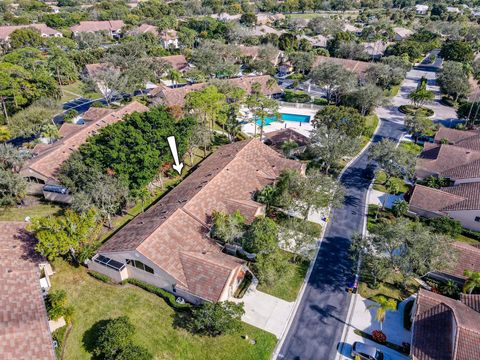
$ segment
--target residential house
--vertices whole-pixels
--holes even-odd
[[[0,330],[0,358],[5,359],[24,359],[55,360],[55,356],[53,343],[48,325],[48,321],[40,280],[40,268],[45,265],[45,260],[34,251],[35,239],[24,229],[25,223],[17,222],[2,222],[0,224],[0,281],[1,285],[0,298],[0,317],[1,321]]]
[[[247,46],[241,45],[237,47],[239,51],[242,56],[251,58],[252,60],[256,60],[259,56],[261,54],[262,48],[261,46]],[[283,55],[281,51],[277,49],[273,54],[269,60],[274,66],[278,65],[281,61]]]
[[[222,253],[222,247],[210,238],[209,234],[212,223],[212,214],[215,210],[230,213],[239,210],[249,223],[256,217],[265,213],[265,206],[253,200],[254,193],[269,184],[273,183],[284,169],[294,169],[304,172],[304,165],[299,162],[286,159],[256,139],[252,139],[223,146],[198,165],[197,169],[158,202],[130,222],[116,233],[102,246],[89,264],[89,268],[109,276],[117,282],[130,278],[138,279],[169,291],[193,303],[199,303],[203,301],[222,301],[230,298],[247,272],[244,260]]]
[[[209,84],[206,83],[198,83],[175,88],[171,88],[164,86],[160,86],[152,90],[149,95],[152,97],[152,102],[155,104],[162,104],[168,107],[178,107],[182,108],[185,104],[185,98],[188,93],[201,90]],[[272,81],[272,77],[268,75],[264,75],[260,76],[251,76],[221,80],[228,82],[234,86],[237,86],[243,89],[248,93],[252,93],[252,86],[257,83],[260,84],[262,93],[270,96],[281,93],[282,89],[277,83]]]
[[[415,5],[416,10],[416,14],[419,15],[426,15],[428,13],[429,7],[430,6],[422,4],[419,4]]]
[[[480,182],[473,183],[460,183],[462,184],[437,189],[417,184],[407,198],[409,201],[409,211],[417,215],[428,218],[432,218],[444,216],[448,216],[461,222],[462,226],[468,229],[476,231],[480,231]]]
[[[187,60],[184,55],[172,55],[168,56],[164,56],[159,58],[171,65],[172,68],[182,73],[186,71],[190,68],[190,66]]]
[[[227,13],[224,12],[219,14],[214,14],[210,15],[211,17],[220,21],[226,22],[229,21],[239,21],[242,15],[240,14],[235,14],[231,15]]]
[[[456,14],[460,14],[461,12],[461,11],[458,7],[454,7],[448,6],[446,9],[447,12]]]
[[[166,49],[171,48],[178,49],[180,46],[179,39],[176,31],[172,29],[167,29],[169,30],[165,30],[160,33],[160,37],[162,46]]]
[[[256,15],[257,23],[257,25],[270,25],[277,21],[285,20],[286,19],[285,15],[280,13],[276,14],[264,13],[260,13]]]
[[[480,295],[463,295],[457,300],[422,289],[417,294],[413,311],[413,317],[412,336],[410,358],[414,360],[465,360],[480,359],[480,315],[479,311]]]
[[[393,31],[395,35],[394,40],[396,41],[400,41],[405,39],[409,37],[413,34],[413,31],[409,29],[401,27],[395,27],[394,26]]]
[[[353,33],[356,35],[360,35],[362,33],[362,29],[358,27],[348,23],[345,23],[343,29],[343,31]]]
[[[379,41],[362,43],[365,53],[372,57],[373,58],[377,59],[381,58],[384,54],[386,50],[386,49],[390,44],[390,43],[379,40],[377,40]]]
[[[317,56],[313,65],[313,69],[314,68],[324,63],[330,62],[338,64],[342,66],[347,70],[355,73],[360,76],[364,74],[372,65],[372,63],[361,61],[349,59],[338,58],[322,56]]]
[[[125,25],[123,20],[112,20],[108,21],[82,21],[77,25],[70,27],[70,29],[76,37],[80,33],[88,33],[103,32],[107,33],[114,38],[118,38],[122,36],[122,29]]]
[[[469,270],[477,272],[480,272],[480,247],[471,245],[463,242],[456,241],[452,244],[453,250],[456,255],[456,262],[453,267],[440,271],[433,271],[428,274],[428,278],[436,279],[443,283],[444,283],[450,280],[456,282],[462,288],[466,279],[467,279],[464,275],[464,270]]]
[[[64,123],[59,130],[60,138],[61,139],[52,144],[38,144],[33,150],[33,156],[25,165],[20,173],[29,183],[28,190],[30,194],[43,194],[47,199],[62,202],[69,202],[71,199],[67,192],[45,191],[45,185],[54,185],[58,184],[58,171],[63,163],[69,158],[71,154],[84,144],[89,137],[108,125],[121,121],[127,115],[136,112],[144,112],[149,111],[147,107],[135,101],[116,110],[107,108],[100,108],[92,107],[81,116],[85,125]]]
[[[268,145],[278,152],[283,154],[283,144],[286,142],[293,141],[299,146],[291,152],[294,153],[302,153],[310,142],[310,138],[304,135],[292,128],[286,128],[266,133],[265,136],[264,143]]]
[[[52,37],[60,37],[64,36],[58,31],[49,27],[45,24],[30,24],[28,25],[2,26],[0,26],[0,40],[4,42],[8,43],[11,33],[15,31],[20,29],[31,28],[39,31],[41,36],[45,38]]]
[[[264,36],[268,34],[274,34],[278,36],[279,36],[286,31],[282,30],[277,30],[269,26],[265,25],[257,25],[256,27],[250,28],[244,27],[244,32],[246,36]]]
[[[302,35],[298,38],[300,39],[304,39],[308,41],[314,48],[326,48],[328,40],[328,38],[322,35],[309,36],[305,35]]]
[[[141,24],[140,26],[134,29],[129,32],[131,34],[137,35],[146,33],[150,33],[156,36],[159,36],[158,28],[156,26],[147,24]]]

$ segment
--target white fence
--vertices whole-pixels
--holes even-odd
[[[318,105],[311,103],[295,103],[291,102],[277,101],[278,102],[280,106],[291,107],[292,107],[300,109],[304,109],[319,110],[323,108],[323,106]]]

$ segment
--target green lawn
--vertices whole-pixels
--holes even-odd
[[[63,91],[63,95],[61,98],[61,102],[67,102],[79,97],[79,96],[87,98],[94,99],[100,98],[102,97],[101,93],[88,91],[85,88],[85,84],[81,81],[77,81],[71,84],[62,86],[61,87]]]
[[[415,154],[413,155],[417,156],[422,152],[423,148],[423,146],[416,144],[413,142],[406,141],[402,141],[401,143],[400,141],[399,147],[410,153]]]
[[[400,89],[400,85],[394,85],[396,86],[392,86],[392,88],[388,90],[385,90],[385,96],[392,97],[396,96],[398,93]]]
[[[377,173],[373,187],[373,189],[379,191],[384,192],[388,192],[385,186],[384,183],[386,179],[385,173],[382,171],[377,172]],[[397,185],[398,193],[403,193],[407,192],[410,188],[410,186],[406,184],[404,180],[396,177],[392,177],[389,181]]]
[[[216,337],[212,337],[193,335],[182,329],[174,329],[173,324],[174,310],[167,305],[161,298],[136,287],[105,284],[89,276],[83,267],[75,268],[62,261],[56,261],[54,265],[56,273],[52,278],[52,290],[63,289],[67,292],[68,302],[74,306],[75,310],[72,330],[65,341],[64,359],[91,359],[91,354],[87,352],[86,347],[97,334],[88,331],[99,321],[124,315],[128,316],[136,328],[134,340],[137,344],[146,347],[156,359],[269,359],[277,340],[274,335],[246,324],[242,324],[242,329],[238,333]],[[246,336],[257,341],[253,346],[241,336]]]
[[[480,245],[480,241],[477,240],[464,234],[459,234],[455,239],[455,240],[473,245],[478,246]]]
[[[30,206],[25,206],[18,208],[16,207],[0,208],[0,221],[23,221],[27,216],[34,217],[32,216],[44,217],[55,214],[58,214],[63,208],[53,203],[46,203],[41,203]]]
[[[279,277],[274,285],[268,286],[264,284],[260,283],[257,288],[261,291],[290,302],[295,301],[296,298],[304,280],[309,266],[309,261],[306,260],[296,264],[289,262],[290,271],[286,271],[286,274],[279,274]],[[285,256],[293,256],[289,253],[285,252]]]
[[[377,115],[373,114],[365,117],[365,129],[366,127],[365,135],[363,135],[362,140],[362,148],[370,141],[378,125],[379,121],[379,119]]]

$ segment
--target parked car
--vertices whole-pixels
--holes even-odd
[[[373,346],[358,342],[355,342],[352,347],[351,357],[355,359],[356,355],[360,356],[360,360],[384,360],[384,356],[383,352],[382,352]]]

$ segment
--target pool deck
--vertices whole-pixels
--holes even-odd
[[[289,121],[285,121],[283,122],[274,122],[269,125],[264,126],[264,133],[268,133],[282,129],[286,128],[290,128],[295,130],[305,136],[310,137],[310,133],[313,129],[312,123],[304,123]],[[278,111],[281,113],[288,114],[307,115],[314,117],[317,111],[312,109],[304,109],[292,107],[281,106]],[[247,134],[253,136],[255,128],[255,125],[252,123],[247,123],[242,126],[242,131]],[[260,130],[257,125],[257,135]]]

